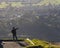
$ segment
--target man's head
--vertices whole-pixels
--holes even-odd
[[[15,27],[12,28],[15,29]]]

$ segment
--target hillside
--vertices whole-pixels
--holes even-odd
[[[0,48],[9,48],[7,47],[12,48],[60,48],[60,46],[57,44],[52,44],[52,42],[48,42],[43,40],[35,39],[29,40],[31,39],[27,38],[25,39],[23,40],[25,41],[15,41],[11,40],[13,41],[7,40],[9,41],[4,40],[1,42],[0,43]]]

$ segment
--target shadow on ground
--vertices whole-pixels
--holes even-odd
[[[0,48],[3,48],[3,45],[1,39],[0,42]]]

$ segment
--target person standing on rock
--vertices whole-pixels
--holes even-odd
[[[14,27],[13,27],[11,31],[13,36],[13,40],[17,40],[16,30],[19,29]]]

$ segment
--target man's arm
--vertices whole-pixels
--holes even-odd
[[[16,30],[20,28],[16,28],[15,30]]]

